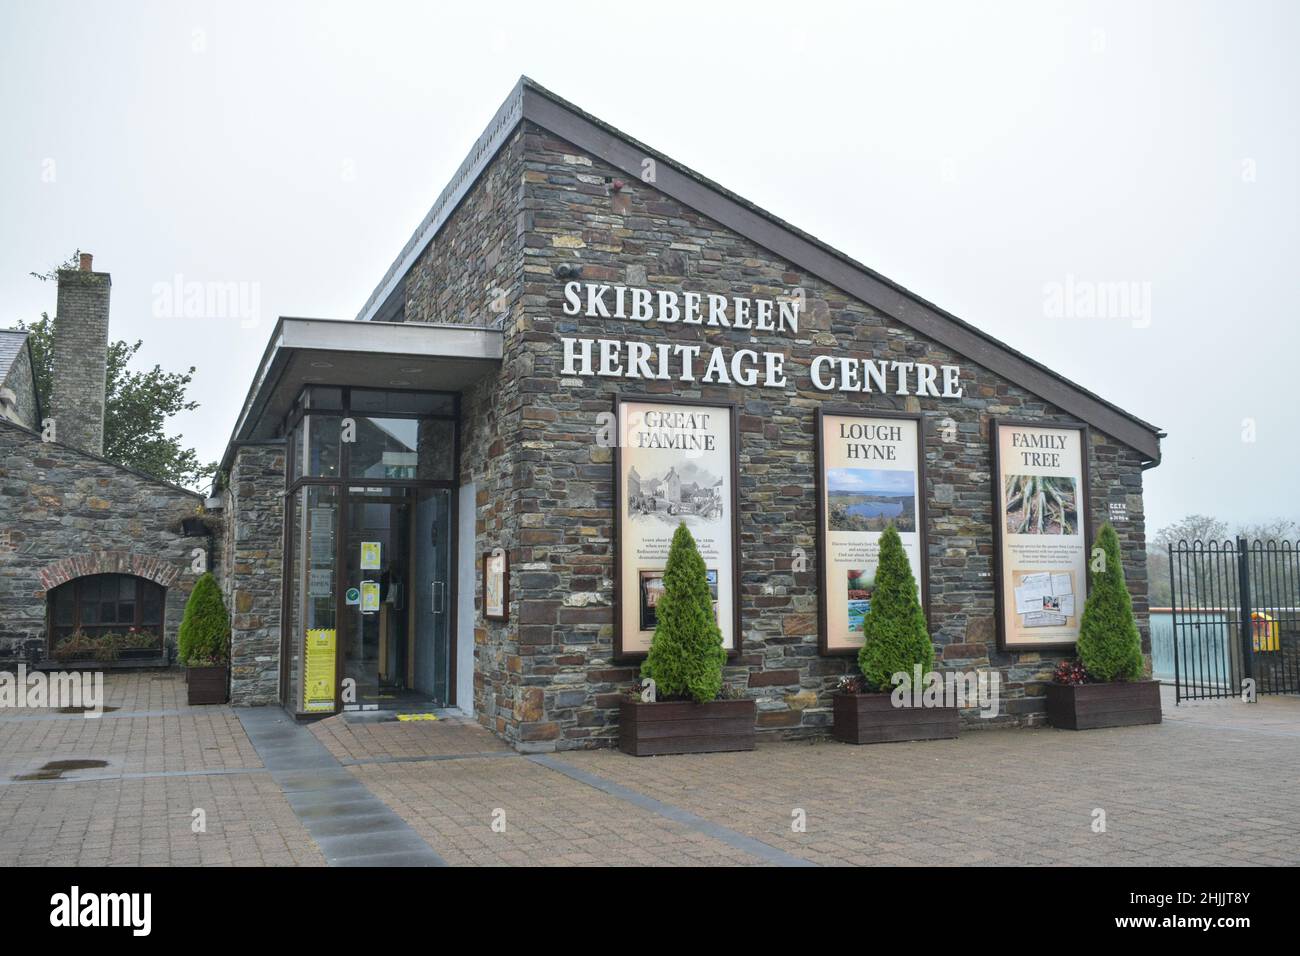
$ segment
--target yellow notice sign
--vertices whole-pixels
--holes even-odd
[[[381,566],[381,542],[363,541],[361,544],[361,562],[360,567],[364,570],[378,570]]]
[[[335,706],[335,665],[336,633],[335,629],[308,629],[304,646],[303,707],[304,712],[334,711]]]
[[[380,586],[378,582],[374,581],[363,581],[361,584],[361,609],[363,613],[374,612],[379,610],[380,600]]]

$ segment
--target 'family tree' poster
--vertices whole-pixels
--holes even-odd
[[[898,531],[924,606],[925,573],[920,420],[913,416],[885,417],[877,415],[839,414],[820,413],[818,435],[820,482],[819,550],[822,611],[822,649],[824,653],[849,652],[863,646],[862,625],[874,591],[881,533],[892,523]]]
[[[1087,503],[1086,432],[1082,427],[1032,425],[1002,420],[994,422],[992,441],[996,456],[994,484],[994,518],[998,543],[999,632],[1004,649],[1019,649],[1072,646],[1077,640],[1087,585],[1088,531]]]
[[[735,563],[733,410],[730,406],[684,404],[679,402],[627,400],[618,402],[619,436],[617,482],[619,655],[639,655],[648,651],[657,621],[656,605],[663,592],[663,574],[674,533],[681,522],[690,530],[705,565],[724,648],[735,650],[738,645]]]

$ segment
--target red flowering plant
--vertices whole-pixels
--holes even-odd
[[[842,693],[851,694],[861,694],[866,691],[865,680],[861,674],[848,674],[840,677],[837,686],[837,690]]]
[[[1058,663],[1054,673],[1054,683],[1068,685],[1077,685],[1089,682],[1089,677],[1081,661],[1077,660],[1063,660]]]

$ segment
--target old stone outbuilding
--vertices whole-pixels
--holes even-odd
[[[5,387],[15,394],[9,405],[16,413],[0,417],[0,660],[3,664],[129,666],[167,664],[174,658],[177,629],[194,579],[195,551],[211,558],[212,542],[206,533],[186,533],[181,524],[204,503],[200,495],[127,469],[103,458],[105,379],[109,325],[110,275],[92,271],[90,255],[83,254],[79,269],[59,271],[54,340],[52,408],[40,409],[26,333],[5,332],[0,339]],[[80,634],[79,646],[69,643]]]

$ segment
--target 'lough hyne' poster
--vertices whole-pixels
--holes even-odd
[[[918,597],[924,602],[925,565],[923,551],[919,423],[918,419],[825,413],[821,415],[819,436],[821,495],[820,536],[821,584],[823,591],[822,645],[824,653],[845,652],[861,647],[863,640],[862,624],[870,605],[879,558],[879,541],[882,533],[891,522],[897,529],[918,587]]]
[[[994,477],[994,516],[1000,535],[999,580],[1003,647],[1027,649],[1049,645],[1071,645],[1077,640],[1087,585],[1087,498],[1084,432],[1078,427],[1025,425],[1009,422],[995,422],[993,440],[997,452],[998,472]]]
[[[648,651],[656,622],[656,604],[663,591],[663,575],[674,531],[684,522],[693,536],[706,568],[725,649],[736,649],[734,553],[732,409],[727,406],[695,405],[637,400],[618,403],[620,448],[617,481],[620,642],[621,655],[639,655]]]

